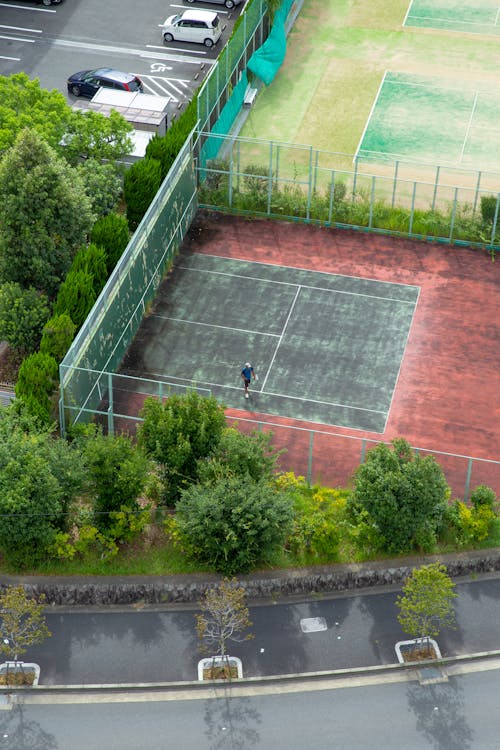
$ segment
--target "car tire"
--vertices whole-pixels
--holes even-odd
[[[194,0],[186,0],[187,2],[192,4],[193,2],[194,4]]]
[[[46,6],[50,6],[52,4],[52,0],[42,0],[43,5]]]
[[[209,38],[207,38],[204,40],[204,44],[207,48],[211,48],[213,45],[213,40]]]
[[[165,42],[170,42],[174,41],[174,39],[171,33],[165,33],[163,36],[164,43]]]
[[[70,89],[72,94],[76,97],[80,96],[81,90],[79,86],[75,84],[72,84]]]
[[[224,4],[227,9],[232,9],[234,6],[234,0],[225,0],[225,2]]]

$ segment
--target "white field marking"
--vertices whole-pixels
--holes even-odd
[[[265,332],[236,328],[230,326],[226,326],[196,321],[192,321],[184,319],[180,319],[155,313],[150,316],[166,320],[170,320],[175,322],[184,323],[191,325],[198,325],[238,332],[255,334],[264,336],[280,338],[280,334],[267,333]]]
[[[413,4],[413,0],[411,0],[404,18],[403,23],[402,25],[405,26]]]
[[[415,305],[410,323],[408,327],[406,339],[402,356],[401,356],[398,370],[391,397],[388,409],[386,413],[386,417],[382,434],[386,431],[389,418],[400,375],[406,350],[408,345],[408,341],[413,325],[415,314],[417,309],[420,296],[420,290],[419,288],[417,298],[415,301]]]
[[[2,24],[0,24],[0,28],[2,29],[9,30],[27,32],[37,33],[39,34],[43,33],[42,30],[35,29],[22,27],[10,26]]]
[[[11,41],[16,41],[28,43],[34,43],[35,41],[34,39],[18,38],[20,37],[8,36],[0,35],[0,39],[5,39]]]
[[[405,286],[420,290],[420,287],[398,282],[391,282],[374,279],[370,277],[361,277],[344,274],[334,274],[327,272],[295,266],[287,266],[279,265],[278,267],[287,269],[292,271],[297,270],[304,271],[308,273],[319,275],[325,275],[334,276],[338,278],[347,278],[359,280],[365,280],[374,281],[379,284],[384,284],[390,286]],[[229,260],[245,264],[260,265],[260,266],[276,268],[276,264],[256,260],[249,261],[237,258],[232,258]],[[202,257],[209,257],[220,260],[222,256],[218,256],[209,254],[203,254]],[[196,253],[193,255],[201,255]]]
[[[500,15],[500,7],[499,7],[496,14],[494,24],[495,28],[498,24]]]
[[[478,95],[477,91],[475,94],[473,103],[464,139],[460,155],[459,162],[460,163],[462,162],[467,142],[472,124],[473,119],[477,105]]]
[[[13,61],[20,61],[21,59],[22,58],[4,56],[0,55],[0,59],[8,60]]]
[[[44,8],[33,8],[32,6],[28,6],[16,5],[14,6],[10,4],[0,2],[0,7],[5,7],[13,9],[13,8],[17,9],[41,12],[50,13],[54,13],[58,12],[54,9]]]
[[[269,396],[274,396],[279,398],[290,399],[297,401],[321,405],[332,406],[353,410],[381,414],[386,414],[386,411],[377,410],[334,402],[325,401],[296,396],[285,393],[279,393],[267,391],[258,391],[260,395]],[[154,378],[164,382],[165,384],[176,385],[176,381],[182,381],[188,383],[193,383],[201,388],[220,388],[235,391],[241,391],[242,386],[235,386],[203,380],[198,380],[194,378],[188,378],[177,376],[171,376],[154,372],[150,374],[155,377]],[[326,432],[323,434],[334,434]],[[311,421],[309,420],[298,420],[301,421]],[[272,424],[270,423],[264,422],[264,424]],[[361,428],[352,428],[356,430]],[[316,429],[315,432],[320,432]],[[250,392],[252,390],[250,385]]]
[[[381,91],[383,85],[385,81],[386,76],[389,71],[385,70],[383,76],[382,80],[380,84],[376,95],[367,119],[357,147],[355,153],[353,157],[353,164],[356,160],[362,143],[369,124],[371,119]]]
[[[394,302],[401,302],[404,304],[414,304],[414,301],[402,300],[396,298],[386,297],[357,292],[333,289],[290,282],[267,279],[255,276],[249,276],[218,271],[205,269],[200,269],[189,267],[175,266],[184,270],[190,270],[205,273],[249,280],[254,281],[259,281],[270,284],[274,284],[292,287],[297,287],[310,290],[328,292],[334,294],[342,294]]]
[[[288,315],[285,322],[280,336],[274,352],[273,356],[269,365],[264,379],[262,383],[260,388],[260,392],[262,393],[273,365],[275,359],[279,348],[281,344],[288,324],[297,300],[301,290],[300,284],[297,288],[295,296],[291,304]]]
[[[487,27],[489,24],[484,22],[464,21],[459,20],[461,19],[452,19],[436,16],[430,16],[432,17],[424,16],[414,16],[415,19],[429,21],[437,21],[446,23],[459,24],[466,27],[473,26]]]

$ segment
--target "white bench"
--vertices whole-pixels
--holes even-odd
[[[244,107],[251,107],[253,104],[257,95],[257,89],[252,87],[248,86],[245,93],[243,103]]]

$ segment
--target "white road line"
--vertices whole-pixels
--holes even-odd
[[[108,45],[84,42],[62,39],[54,39],[51,43],[55,46],[68,47],[108,53],[117,53],[126,55],[137,56],[141,58],[150,59],[189,63],[200,65],[200,59],[191,59],[188,57],[157,53],[146,52],[142,49],[118,47]],[[205,64],[209,63],[215,64],[216,60],[202,60]],[[165,49],[161,47],[157,49]]]
[[[10,26],[2,24],[0,24],[1,29],[17,31],[29,32],[41,34],[42,30],[35,29],[22,27]]]
[[[11,41],[16,41],[28,43],[34,43],[35,41],[34,39],[30,39],[22,38],[11,36],[6,36],[0,35],[0,39],[5,39]]]
[[[151,49],[160,49],[165,50],[165,46],[153,45],[146,45],[146,48]],[[196,50],[191,50],[192,54],[198,54],[204,56],[208,55],[206,51]],[[170,47],[167,49],[171,49],[175,51],[182,52],[184,51],[183,48]]]
[[[0,59],[15,61],[20,61],[21,59],[22,58],[4,56],[0,55]]]
[[[223,8],[218,8],[216,12],[217,12],[218,15],[227,15],[231,11],[225,10],[221,9]],[[170,6],[168,7],[176,8],[184,10],[187,8],[183,5],[170,4]],[[208,8],[210,7],[199,5],[201,6],[198,6],[200,10],[210,10],[211,12],[215,12],[214,11],[213,7]],[[159,26],[163,27],[163,23]]]
[[[264,388],[271,370],[273,364],[280,346],[288,324],[297,300],[302,287],[299,285],[297,288],[295,296],[290,307],[288,315],[284,325],[272,358],[266,373],[264,380],[261,385],[260,392],[262,392]]]
[[[185,323],[191,325],[199,325],[214,328],[222,329],[237,332],[248,333],[271,337],[280,338],[280,334],[272,334],[272,333],[256,331],[252,330],[235,328],[230,326],[226,326],[196,321],[191,321],[162,315],[154,312],[151,316],[166,320],[170,320],[176,322]]]
[[[31,6],[14,5],[0,2],[0,7],[6,7],[11,9],[15,9],[26,10],[33,12],[35,11],[40,12],[50,13],[54,13],[58,12],[54,9],[42,8],[34,8]]]

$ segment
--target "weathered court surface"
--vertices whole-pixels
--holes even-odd
[[[310,430],[315,428],[313,478],[339,484],[346,481],[359,461],[360,438],[389,440],[400,435],[418,448],[496,460],[500,441],[500,322],[498,317],[500,286],[498,266],[485,252],[282,222],[252,220],[215,214],[200,214],[192,227],[172,272],[168,275],[120,370],[131,375],[208,388],[228,406],[228,416],[239,418],[242,428],[256,428],[256,422],[271,423],[276,445],[288,447],[281,465],[302,474],[307,471]],[[467,461],[437,456],[458,494],[465,481]],[[483,482],[500,489],[500,465],[475,463],[471,480],[473,486]],[[248,358],[260,376],[248,401],[244,399],[239,372]],[[116,407],[123,414],[138,413],[145,395],[122,391]]]

